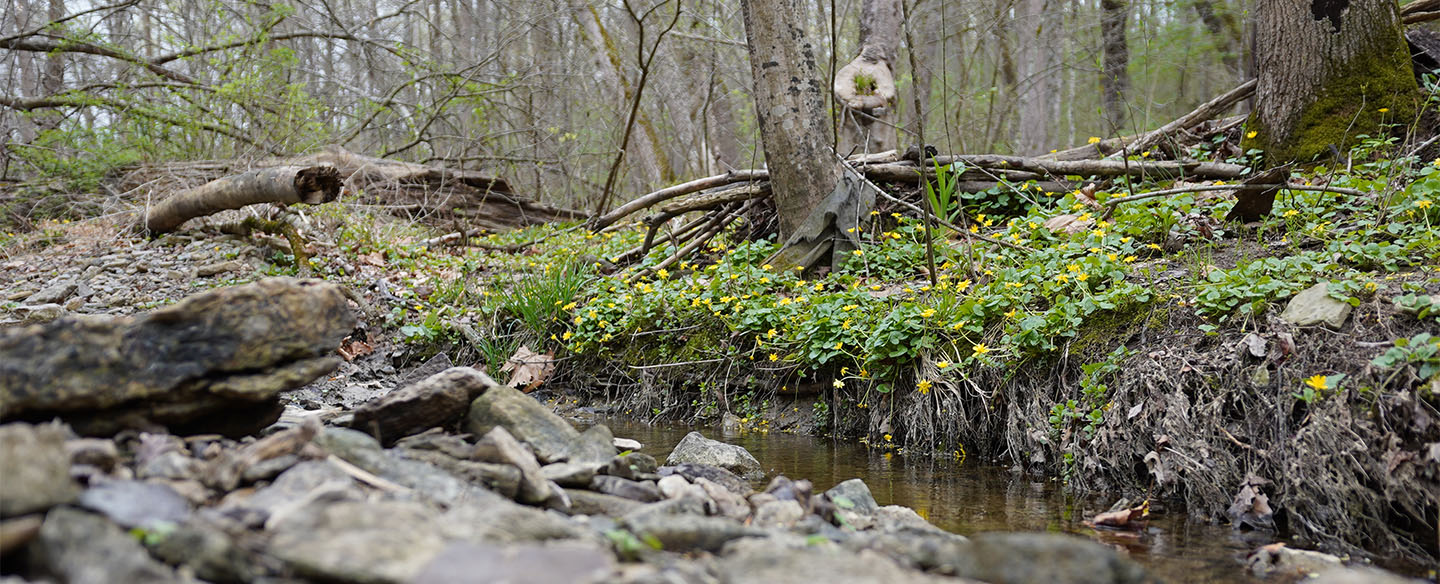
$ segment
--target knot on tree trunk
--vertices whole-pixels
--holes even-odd
[[[873,59],[862,54],[840,69],[835,76],[833,90],[837,99],[848,108],[868,112],[891,105],[897,97],[896,85],[890,67],[885,61]]]

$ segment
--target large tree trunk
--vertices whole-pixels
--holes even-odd
[[[839,162],[829,148],[832,143],[831,126],[826,115],[825,102],[816,49],[806,31],[802,0],[744,0],[743,11],[754,85],[755,110],[771,176],[773,195],[777,207],[782,239],[795,234],[806,219],[832,192],[841,174]]]
[[[1102,14],[1101,26],[1103,55],[1101,77],[1103,107],[1107,131],[1124,136],[1127,113],[1126,97],[1130,87],[1130,78],[1128,73],[1129,55],[1126,34],[1129,12],[1129,0],[1101,0]]]
[[[1269,164],[1293,160],[1307,161],[1330,152],[1332,147],[1344,152],[1352,145],[1347,138],[1360,134],[1378,135],[1385,132],[1383,125],[1415,119],[1419,86],[1414,79],[1396,0],[1269,0],[1259,3],[1256,12],[1256,37],[1257,97],[1249,128],[1257,133],[1245,145],[1265,148]]]

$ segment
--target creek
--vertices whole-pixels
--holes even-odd
[[[748,432],[726,435],[717,428],[695,428],[665,424],[649,425],[635,421],[611,418],[603,420],[618,437],[634,438],[646,446],[641,451],[663,462],[672,447],[693,429],[712,438],[746,447],[766,470],[766,481],[779,474],[795,479],[810,479],[818,493],[846,479],[862,478],[879,504],[908,506],[940,528],[963,535],[987,531],[1046,531],[1076,534],[1125,548],[1131,557],[1168,582],[1210,583],[1261,582],[1247,573],[1243,562],[1249,551],[1276,540],[1268,534],[1235,531],[1229,527],[1189,518],[1181,508],[1169,507],[1166,512],[1153,514],[1147,529],[1140,533],[1087,528],[1082,521],[1107,509],[1115,501],[1067,494],[1060,483],[972,460],[900,454],[890,449],[818,437],[776,433]],[[765,481],[759,481],[755,488],[764,489]]]

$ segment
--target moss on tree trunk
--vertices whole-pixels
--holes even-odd
[[[1393,126],[1415,118],[1419,95],[1395,0],[1274,0],[1260,3],[1256,13],[1257,105],[1249,120],[1245,147],[1265,149],[1268,162],[1306,161],[1327,155],[1332,147],[1342,152],[1353,146],[1355,136],[1363,134],[1375,136],[1389,132]]]

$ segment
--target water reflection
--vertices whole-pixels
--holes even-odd
[[[1169,582],[1260,582],[1244,572],[1243,559],[1250,550],[1271,541],[1268,537],[1237,533],[1228,527],[1187,520],[1180,509],[1153,516],[1149,529],[1141,533],[1092,530],[1080,522],[1108,508],[1113,501],[1067,496],[1056,483],[1017,473],[1005,468],[943,458],[899,455],[853,443],[796,435],[750,433],[726,436],[717,429],[700,429],[704,435],[746,447],[761,463],[770,478],[778,474],[811,480],[819,491],[851,478],[862,477],[879,503],[909,506],[937,526],[956,533],[969,534],[987,531],[1047,531],[1079,534],[1126,549],[1132,557]],[[605,420],[617,436],[636,439],[646,445],[643,451],[663,462],[673,446],[692,428],[673,426],[646,426],[629,420]]]

